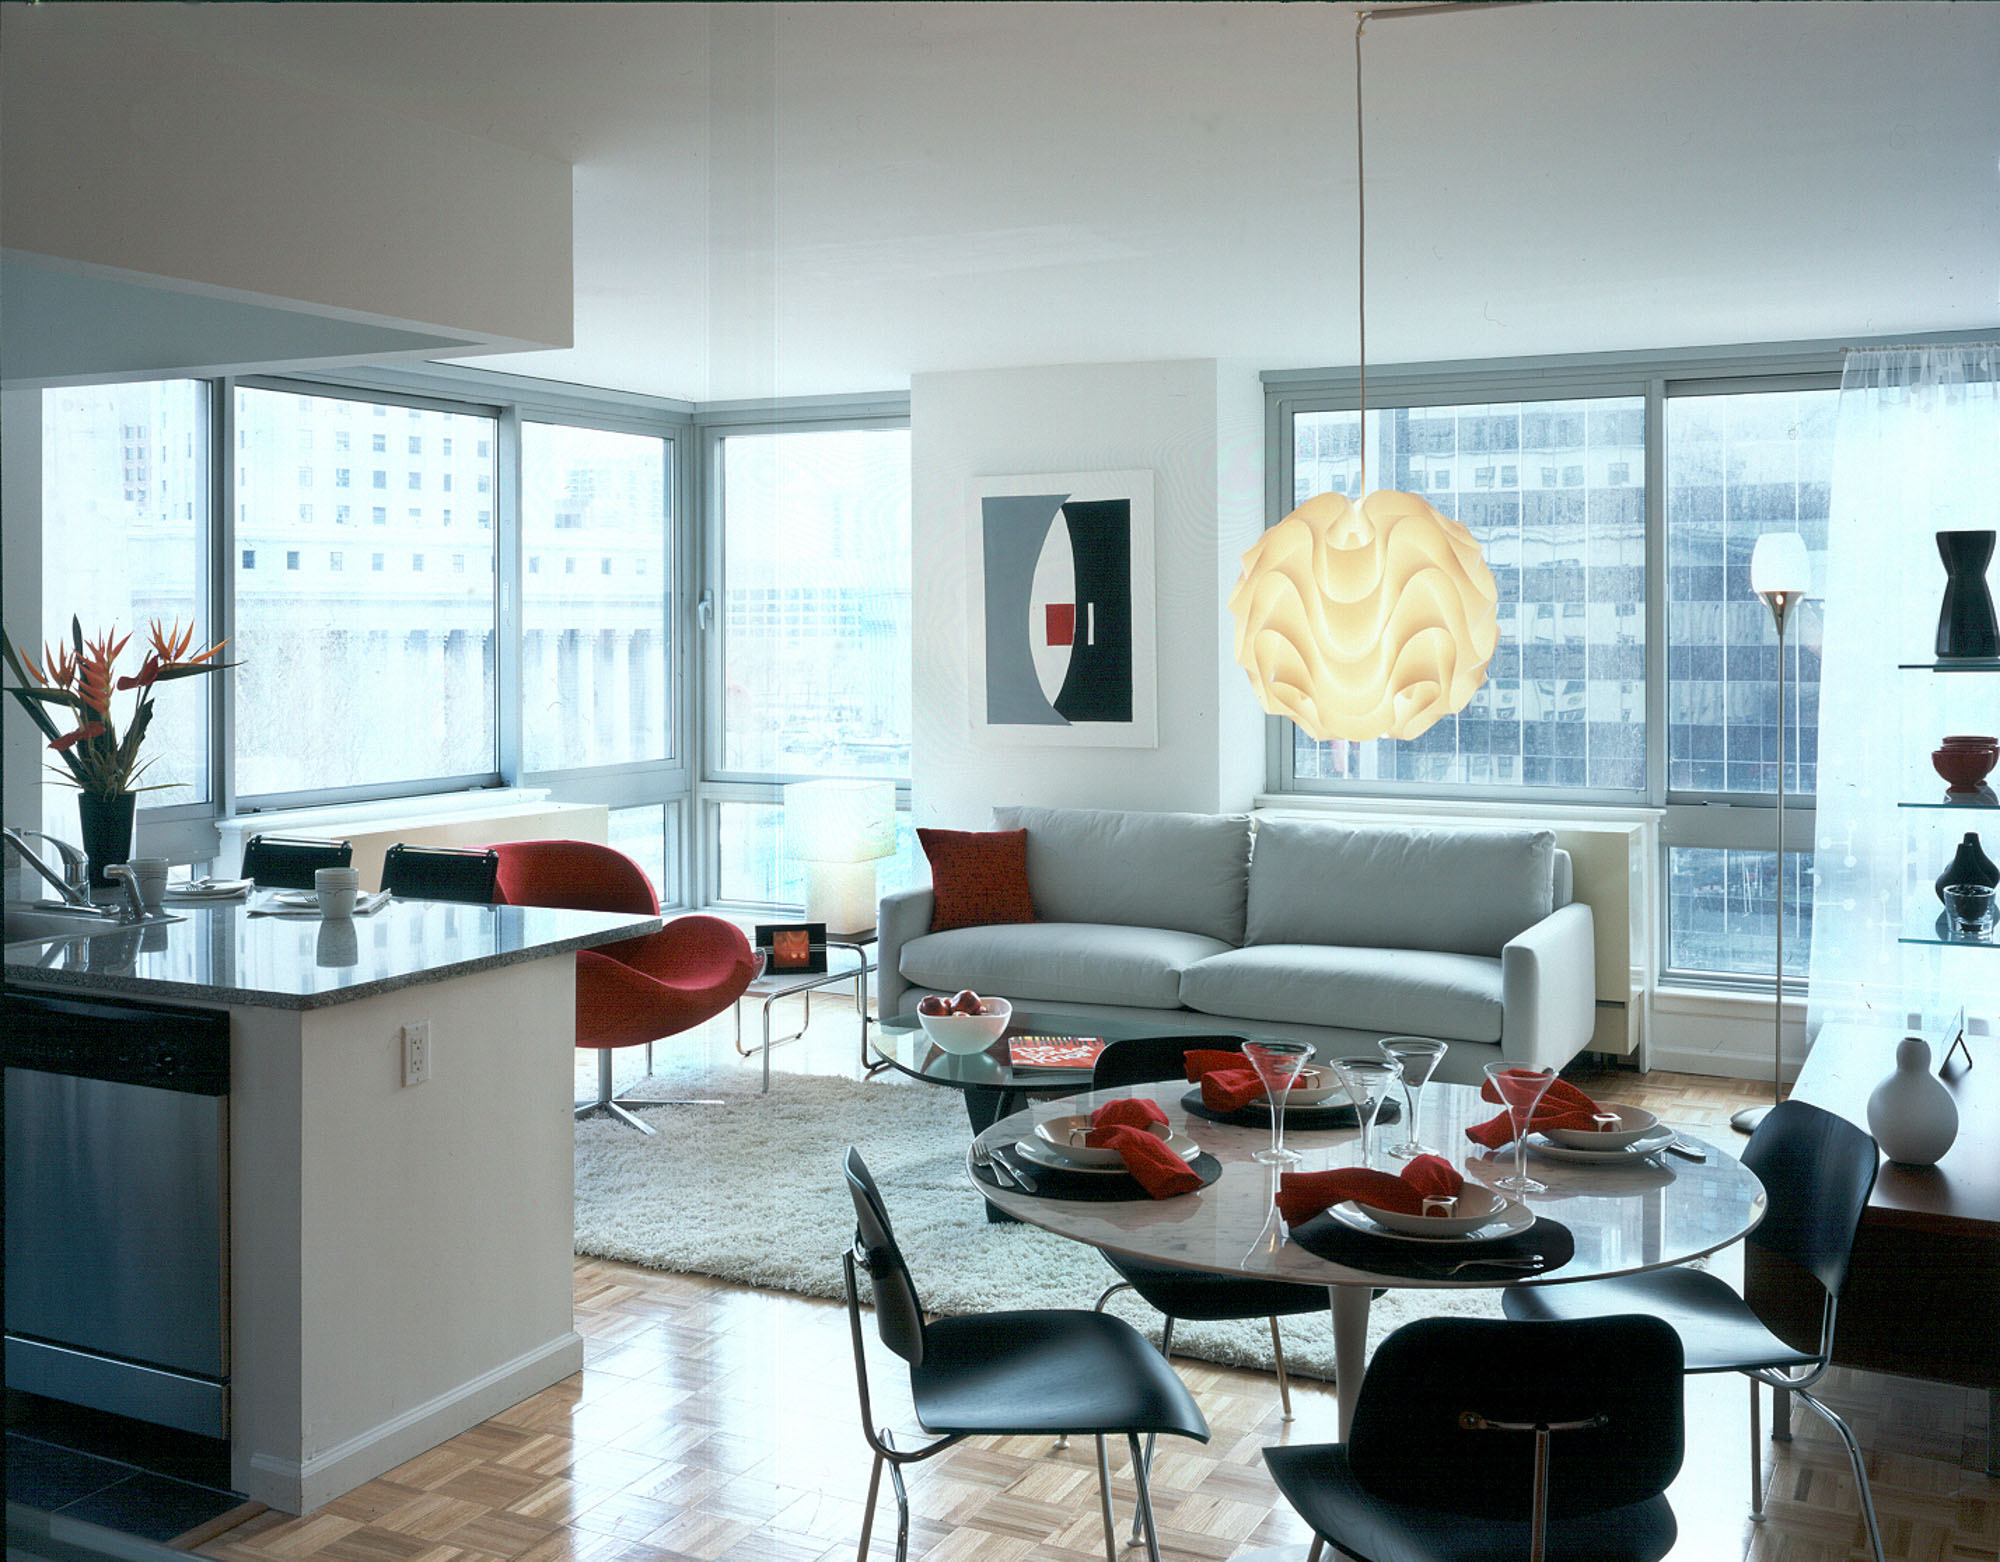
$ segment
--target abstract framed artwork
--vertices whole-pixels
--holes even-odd
[[[975,732],[992,741],[1024,745],[1155,748],[1157,744],[1157,655],[1155,639],[1153,473],[1142,471],[974,478],[971,488],[970,588],[971,712]]]

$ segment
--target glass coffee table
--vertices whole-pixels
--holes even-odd
[[[1008,1063],[1005,1035],[983,1053],[949,1054],[928,1039],[915,1015],[906,1014],[880,1019],[868,1041],[869,1048],[885,1064],[925,1082],[962,1091],[973,1132],[982,1132],[999,1118],[1020,1110],[1031,1096],[1056,1096],[1087,1091],[1092,1080],[1089,1069],[1016,1069]],[[1053,1035],[1101,1037],[1111,1042],[1163,1034],[1158,1025],[1042,1009],[1015,1008],[1007,1034],[1020,1036]]]

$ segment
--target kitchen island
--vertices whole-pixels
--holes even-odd
[[[243,903],[171,906],[184,919],[49,945],[8,945],[4,963],[11,1008],[24,1013],[30,995],[100,1005],[128,999],[227,1014],[228,1065],[224,1187],[227,1433],[234,1488],[286,1513],[308,1511],[579,1370],[583,1351],[572,1321],[574,951],[651,931],[657,917],[408,900],[347,924],[250,915]],[[407,1069],[411,1027],[424,1039],[417,1073]],[[9,1380],[17,1357],[10,1316]],[[40,1169],[16,1166],[32,1187]]]

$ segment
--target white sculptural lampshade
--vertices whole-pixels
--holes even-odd
[[[1443,716],[1460,711],[1484,681],[1497,641],[1497,587],[1471,532],[1414,494],[1377,490],[1355,504],[1332,492],[1312,497],[1263,534],[1242,557],[1243,571],[1228,601],[1235,620],[1235,660],[1245,668],[1265,712],[1291,717],[1314,741],[1417,737]]]
[[[1775,596],[1781,595],[1794,602],[1809,591],[1811,584],[1811,568],[1807,547],[1801,535],[1793,531],[1768,532],[1757,538],[1751,558],[1750,575],[1752,591],[1769,605]]]
[[[876,923],[875,862],[895,852],[895,784],[854,780],[823,780],[786,785],[784,790],[785,830],[788,853],[807,866],[806,920],[823,923],[831,935],[869,931]]]

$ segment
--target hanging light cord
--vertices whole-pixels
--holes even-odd
[[[1354,45],[1357,185],[1357,276],[1360,415],[1360,486],[1359,499],[1365,499],[1367,491],[1366,415],[1367,411],[1366,379],[1365,200],[1365,165],[1362,102],[1362,36],[1369,14],[1361,11],[1357,16]]]

